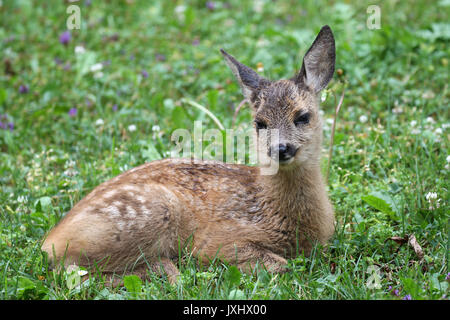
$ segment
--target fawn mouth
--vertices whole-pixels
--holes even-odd
[[[292,157],[288,159],[279,159],[279,161],[278,161],[280,165],[285,166],[290,164],[294,161],[294,157]]]
[[[299,149],[300,148],[294,148],[290,145],[287,146],[281,145],[279,147],[279,152],[274,152],[270,149],[268,153],[269,157],[276,161],[282,166],[286,166],[290,164],[294,161]]]

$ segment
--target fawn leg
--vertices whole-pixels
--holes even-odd
[[[166,274],[170,283],[173,284],[171,285],[176,284],[179,275],[180,275],[179,271],[173,262],[173,261],[168,258],[160,258],[159,260],[154,262],[150,264],[151,269],[155,272],[161,275],[162,275]]]
[[[131,275],[136,275],[143,280],[148,279],[149,281],[148,272],[147,274],[148,268],[147,264],[143,264],[138,266],[137,266],[131,271],[125,273],[125,274],[118,272],[102,272],[106,277],[105,284],[106,286],[115,288],[124,285],[123,278],[124,276]]]
[[[269,272],[276,273],[283,273],[287,271],[287,260],[279,255],[272,252],[270,250],[259,248],[253,246],[249,246],[245,248],[244,260],[243,258],[240,262],[238,258],[237,266],[245,272],[247,273],[251,273],[258,263],[263,265]]]
[[[126,273],[125,275],[137,275],[143,280],[145,279],[150,280],[148,273],[149,268],[154,272],[160,275],[166,274],[170,283],[175,284],[179,275],[179,272],[177,268],[171,260],[167,258],[161,258],[157,261],[153,262],[148,265],[144,264],[137,266],[131,271]],[[123,282],[122,276],[118,273],[107,272],[103,272],[107,277],[105,285],[113,287],[122,286]]]

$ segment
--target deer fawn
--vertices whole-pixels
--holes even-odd
[[[239,83],[244,95],[252,106],[256,133],[264,129],[279,129],[279,143],[275,145],[268,143],[265,150],[269,156],[277,154],[279,169],[274,175],[262,175],[259,167],[225,163],[217,161],[193,161],[189,159],[166,159],[145,164],[130,170],[100,185],[78,203],[47,236],[42,247],[53,263],[63,262],[66,266],[73,264],[89,267],[101,265],[103,273],[132,273],[144,276],[148,268],[168,275],[171,282],[176,279],[178,271],[173,261],[179,258],[179,246],[191,242],[190,252],[201,260],[218,258],[235,264],[245,271],[252,270],[258,262],[274,273],[286,271],[287,259],[302,251],[308,254],[314,242],[326,243],[334,232],[334,213],[327,195],[319,164],[322,138],[322,125],[319,113],[318,95],[333,77],[335,62],[335,43],[330,27],[324,26],[305,55],[301,69],[292,79],[271,81],[260,76],[250,68],[242,64],[222,49],[221,52]]]

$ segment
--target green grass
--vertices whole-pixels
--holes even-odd
[[[66,2],[2,0],[0,8],[0,63],[0,122],[14,124],[14,130],[0,128],[0,299],[226,299],[234,297],[249,299],[401,299],[409,294],[414,299],[448,299],[449,245],[449,94],[448,85],[450,44],[449,1],[379,2],[381,10],[381,30],[369,30],[366,26],[368,2],[361,1],[352,5],[333,1],[303,1],[261,1],[260,11],[251,1],[232,0],[208,10],[204,1],[187,1],[181,13],[181,1],[95,1],[89,5],[80,0],[82,28],[71,32],[71,41],[65,46],[58,41],[66,27]],[[301,67],[301,59],[321,26],[327,24],[332,27],[336,39],[338,72],[329,85],[322,106],[325,128],[323,167],[327,167],[330,128],[336,102],[345,86],[346,93],[337,124],[329,182],[329,193],[335,208],[337,220],[336,232],[326,253],[317,247],[310,257],[299,257],[289,261],[291,272],[275,276],[264,271],[251,275],[240,274],[234,267],[217,262],[209,268],[200,268],[192,256],[180,261],[181,280],[177,286],[171,286],[166,279],[153,275],[152,281],[142,283],[131,277],[126,288],[106,289],[100,276],[96,276],[79,288],[68,285],[66,275],[51,273],[39,248],[41,238],[77,202],[98,184],[142,163],[168,156],[172,146],[169,135],[177,128],[192,129],[194,120],[202,120],[204,128],[217,128],[216,123],[201,110],[181,101],[187,99],[197,102],[212,112],[226,128],[231,128],[234,110],[242,99],[239,88],[218,51],[222,47],[252,68],[262,62],[265,76],[274,79],[290,77]],[[409,244],[399,245],[389,238],[415,234],[425,256],[421,261]],[[380,288],[368,288],[367,283],[372,275],[368,270],[373,265],[380,267]],[[237,116],[237,127],[244,127],[252,121],[249,109],[244,107]],[[106,62],[98,79],[89,70],[89,65]],[[82,55],[74,53],[75,47],[82,45],[87,51]],[[436,201],[425,198],[429,192],[437,192]],[[28,86],[29,92],[20,93],[20,85]],[[78,109],[75,116],[68,115],[72,107]]]

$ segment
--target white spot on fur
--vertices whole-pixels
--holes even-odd
[[[117,190],[113,189],[108,191],[104,194],[104,198],[110,198],[114,197],[117,193]]]
[[[137,216],[137,212],[136,211],[133,207],[129,206],[126,207],[126,208],[128,216],[132,218],[135,218]]]
[[[139,201],[141,203],[145,203],[146,199],[143,197],[138,195],[138,196],[135,197],[137,201]]]
[[[151,213],[151,212],[147,207],[143,206],[139,207],[141,208],[141,213],[145,215],[150,215]]]
[[[107,206],[109,207],[101,208],[100,211],[101,212],[105,214],[109,215],[113,217],[118,218],[121,216],[119,211],[117,207],[113,206]]]
[[[119,219],[117,221],[116,219],[116,224],[119,230],[123,230],[126,225],[124,221]]]
[[[132,185],[126,185],[122,187],[123,190],[128,191],[132,191],[136,192],[140,191],[140,188],[136,186]]]

